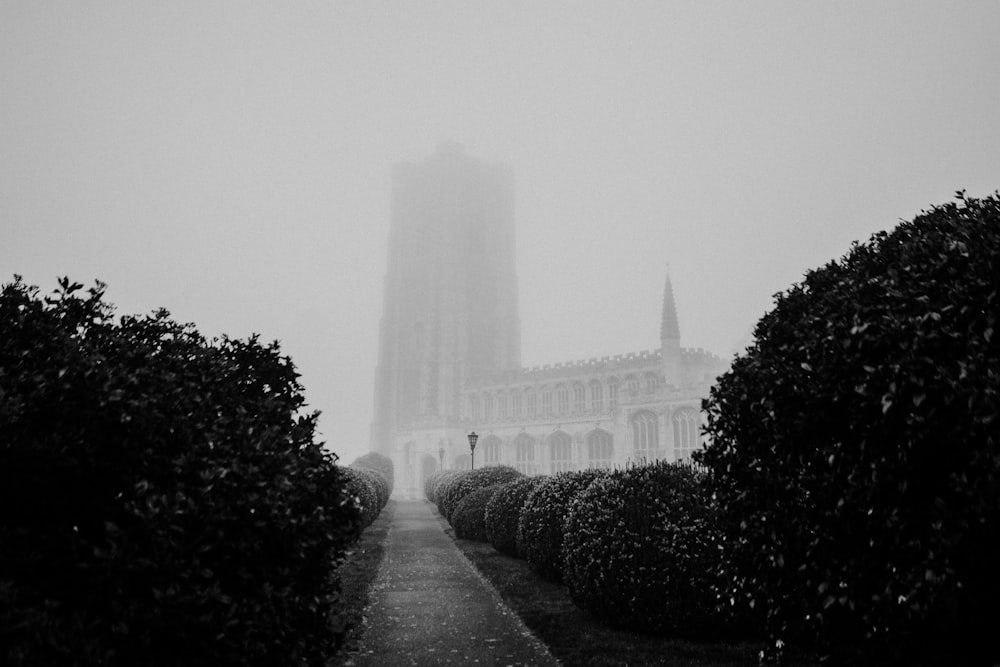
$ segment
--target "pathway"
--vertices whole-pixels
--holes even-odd
[[[446,525],[431,504],[421,501],[397,501],[395,515],[387,536],[385,556],[372,589],[370,602],[365,611],[365,627],[359,654],[349,663],[359,667],[409,665],[456,665],[541,666],[558,665],[545,646],[534,637],[515,614],[506,607],[497,593],[461,553],[444,530]]]

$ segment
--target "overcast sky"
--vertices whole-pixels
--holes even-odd
[[[388,225],[391,165],[425,158],[444,140],[458,141],[479,159],[510,164],[515,170],[523,361],[530,365],[657,348],[663,280],[669,263],[685,346],[704,347],[728,357],[781,290],[859,241],[952,197],[957,188],[982,197],[1000,188],[1000,2],[507,2],[57,2],[0,0],[0,282],[19,273],[48,292],[60,274],[87,283],[101,278],[120,313],[145,313],[162,306],[205,333],[277,339],[299,367],[309,405],[324,412],[319,426],[329,446],[348,461],[367,450]]]

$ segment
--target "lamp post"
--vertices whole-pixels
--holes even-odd
[[[474,470],[474,458],[476,443],[479,436],[473,431],[468,435],[468,439],[470,447],[471,455],[471,469]]]
[[[440,446],[439,451],[439,470],[443,471],[443,466],[444,448]]]

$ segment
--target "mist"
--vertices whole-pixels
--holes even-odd
[[[664,276],[670,271],[683,344],[731,358],[778,292],[872,234],[948,199],[959,189],[983,197],[1000,185],[998,3],[605,3],[169,3],[5,2],[0,12],[0,277],[8,283],[16,272],[48,292],[62,274],[81,282],[103,280],[120,313],[146,313],[162,306],[207,334],[275,338],[297,364],[311,409],[321,410],[320,430],[329,447],[347,461],[368,450],[394,165],[425,160],[444,142],[457,142],[470,156],[510,168],[514,193],[515,252],[524,367],[657,348]]]

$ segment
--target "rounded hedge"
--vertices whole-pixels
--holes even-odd
[[[434,498],[434,502],[440,514],[444,515],[443,504],[445,499],[445,495],[451,482],[463,475],[468,474],[469,471],[461,470],[449,470],[443,472],[437,480],[435,485],[433,494]]]
[[[745,625],[735,619],[730,608],[717,605],[720,566],[725,549],[722,532],[717,523],[711,496],[700,482],[699,475],[688,466],[659,462],[599,476],[572,500],[566,522],[563,552],[565,557],[563,578],[575,603],[614,628],[688,639],[734,638],[745,634]]]
[[[116,318],[100,284],[86,292],[63,278],[55,295],[45,298],[17,279],[0,290],[0,630],[0,663],[7,665],[180,665],[196,657],[199,664],[322,664],[331,658],[339,638],[331,631],[341,610],[336,567],[358,530],[359,512],[348,494],[342,469],[314,438],[316,415],[300,415],[304,400],[294,367],[275,344],[263,345],[256,339],[207,341],[190,325],[177,324],[162,310],[149,316]]]
[[[959,201],[936,208],[852,248],[846,256],[806,275],[803,281],[776,297],[775,307],[756,324],[754,345],[722,376],[705,404],[710,444],[699,459],[707,466],[722,508],[733,525],[746,563],[745,584],[732,594],[749,596],[769,611],[768,632],[771,643],[817,649],[841,661],[946,662],[950,664],[990,664],[1000,661],[994,630],[1000,626],[1000,576],[1000,438],[997,431],[1000,402],[1000,346],[997,335],[1000,280],[1000,199],[967,199],[960,193]]]
[[[355,459],[351,464],[352,467],[369,469],[375,472],[385,480],[387,491],[385,494],[386,503],[393,490],[394,486],[394,468],[391,459],[377,452],[370,452]],[[384,507],[385,502],[381,503]]]
[[[447,482],[444,492],[443,500],[440,506],[446,519],[450,522],[453,513],[459,502],[469,493],[476,489],[503,483],[522,476],[520,472],[509,466],[490,466],[474,470],[466,471]]]
[[[363,520],[358,534],[373,523],[380,513],[385,504],[382,500],[386,493],[387,485],[382,477],[370,469],[349,467],[340,468],[349,493],[354,500],[361,513]]]
[[[439,480],[444,473],[441,471],[436,471],[424,479],[424,495],[427,501],[433,503],[435,502],[434,493],[435,488]]]
[[[488,541],[485,517],[486,506],[493,497],[501,485],[492,485],[473,490],[459,502],[452,516],[452,525],[458,538],[483,542]]]
[[[517,542],[521,547],[521,551],[531,567],[543,577],[558,582],[562,580],[563,564],[563,543],[566,518],[571,500],[598,477],[608,473],[600,470],[586,470],[577,472],[565,472],[547,478],[535,487],[527,497],[521,509],[517,532]]]
[[[518,527],[522,508],[530,493],[548,478],[546,475],[519,478],[501,485],[497,492],[486,506],[485,519],[488,539],[497,550],[515,557],[524,557],[518,546]]]

